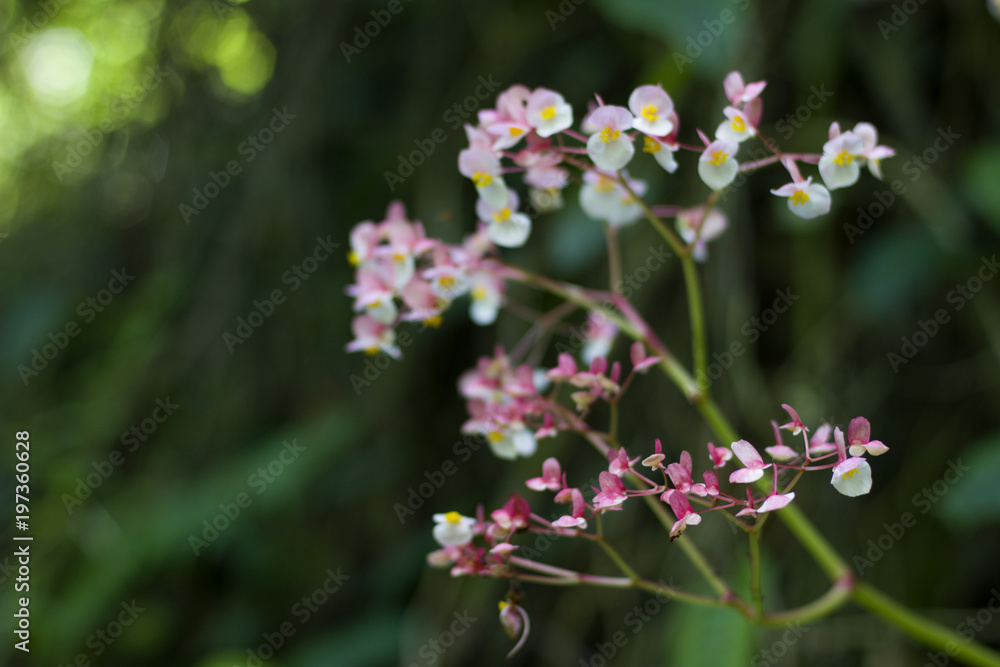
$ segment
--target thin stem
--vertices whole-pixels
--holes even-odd
[[[805,623],[819,619],[833,612],[849,600],[854,586],[854,579],[850,574],[837,581],[824,595],[807,604],[796,608],[778,612],[766,613],[759,617],[758,624],[766,626],[780,626],[792,622]]]
[[[607,243],[609,274],[610,291],[614,293],[619,292],[619,289],[622,284],[622,276],[618,236],[618,228],[606,223],[605,228]]]
[[[763,606],[763,599],[761,585],[760,531],[759,527],[749,531],[751,579],[750,584],[751,598],[757,617],[762,618],[764,613]]]
[[[628,564],[602,536],[601,538],[595,540],[605,552],[615,563],[624,574],[634,581],[641,579],[636,571],[628,565]]]

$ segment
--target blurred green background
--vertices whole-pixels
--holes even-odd
[[[866,415],[891,452],[873,463],[873,493],[853,500],[832,492],[823,473],[800,484],[797,501],[847,559],[863,555],[907,511],[917,523],[863,573],[864,579],[951,627],[984,606],[1000,582],[999,281],[989,281],[959,310],[947,296],[997,251],[1000,234],[999,25],[983,3],[593,0],[553,2],[267,2],[119,0],[4,1],[0,96],[0,432],[8,445],[0,459],[5,548],[0,551],[4,637],[0,665],[255,665],[258,656],[274,667],[393,665],[602,665],[597,646],[623,630],[628,638],[608,665],[923,665],[926,651],[849,605],[770,658],[782,632],[749,628],[734,614],[659,603],[635,592],[524,588],[534,631],[525,649],[510,662],[495,607],[507,588],[496,580],[451,578],[425,566],[433,512],[498,507],[511,492],[523,492],[546,517],[551,498],[523,489],[547,455],[558,455],[578,484],[605,467],[584,441],[561,435],[529,460],[502,463],[483,448],[463,460],[453,450],[466,411],[455,390],[457,377],[498,341],[512,346],[531,323],[505,312],[496,326],[477,329],[459,306],[358,391],[369,358],[342,351],[350,336],[348,231],[357,221],[381,218],[389,199],[400,198],[433,236],[455,243],[474,228],[473,191],[455,168],[465,134],[446,113],[486,79],[558,89],[580,114],[593,93],[620,105],[637,84],[660,81],[676,101],[686,142],[721,121],[722,77],[733,68],[768,83],[762,129],[786,150],[819,152],[831,122],[873,121],[899,156],[884,163],[884,183],[865,173],[856,187],[836,191],[831,215],[804,223],[767,191],[788,180],[777,168],[762,171],[723,203],[731,222],[702,271],[713,353],[747,339],[741,328],[786,288],[801,296],[712,387],[740,434],[763,447],[783,401],[794,404],[809,425]],[[565,280],[602,287],[606,269],[600,224],[581,215],[573,186],[564,211],[537,219],[529,245],[503,256]],[[709,431],[665,377],[642,377],[623,407],[622,436],[631,453],[648,453],[659,436],[672,457],[687,448],[702,468]],[[31,654],[14,650],[13,487],[14,433],[31,434]],[[703,585],[644,508],[635,505],[606,522],[609,533],[641,573],[696,591]],[[821,572],[776,520],[765,535],[767,606],[803,604],[827,588]],[[634,301],[682,359],[689,360],[683,283],[674,262],[638,290]],[[689,153],[671,177],[646,159],[632,166],[656,203],[695,205],[707,194]],[[720,571],[745,591],[747,544],[711,518],[689,533]],[[563,567],[610,574],[614,568],[599,551],[555,541],[544,558]],[[439,127],[447,139],[392,193],[383,175]],[[943,307],[951,317],[912,360],[894,369],[887,358]],[[649,225],[637,224],[622,233],[624,272],[631,273],[660,242]],[[394,508],[449,460],[459,466],[428,502],[401,520]],[[244,342],[225,337],[277,288],[285,297]],[[341,246],[299,278],[286,279],[322,242]],[[844,229],[881,201],[886,211],[859,237]],[[972,469],[938,496],[932,487],[957,460]],[[510,296],[536,311],[553,303],[515,288]],[[446,638],[456,612],[468,619],[458,637]],[[975,635],[997,645],[1000,622]],[[933,141],[948,128],[957,138],[942,151]],[[648,616],[636,630],[634,607],[645,604]],[[885,204],[896,179],[906,191]],[[936,502],[914,499],[927,486]],[[817,89],[828,99],[808,106]]]

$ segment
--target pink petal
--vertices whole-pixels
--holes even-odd
[[[740,440],[731,443],[731,450],[744,465],[748,467],[756,467],[763,463],[762,457],[752,444],[745,440]]]

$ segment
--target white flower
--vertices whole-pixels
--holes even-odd
[[[673,173],[677,170],[678,165],[674,157],[675,149],[653,137],[645,135],[643,152],[652,154],[657,163],[669,173]]]
[[[787,197],[789,210],[794,214],[805,219],[811,219],[828,213],[831,207],[831,197],[829,191],[824,186],[812,183],[811,177],[804,181],[789,183],[776,190],[771,190],[772,194],[783,197]]]
[[[573,119],[572,108],[559,93],[543,88],[537,88],[529,97],[526,110],[529,124],[534,128],[538,136],[545,138],[567,129],[572,125]]]
[[[837,491],[846,496],[853,497],[866,494],[870,491],[872,482],[870,465],[862,457],[852,457],[845,460],[834,467],[831,483]]]
[[[863,139],[850,130],[832,138],[824,144],[822,156],[819,163],[819,170],[825,184],[831,190],[852,185],[858,180],[860,172],[859,160],[864,150],[864,143]]]
[[[740,143],[750,138],[756,134],[756,130],[747,116],[744,111],[739,110],[734,107],[726,107],[724,110],[727,120],[720,124],[716,132],[716,138],[719,139]]]
[[[474,536],[473,528],[477,520],[459,514],[458,512],[453,511],[445,514],[436,514],[432,517],[437,524],[433,530],[433,536],[438,543],[445,547],[452,546],[461,546],[470,542]]]
[[[701,178],[712,190],[721,190],[730,184],[735,178],[739,170],[739,165],[735,158],[738,147],[735,142],[719,139],[708,146],[699,159],[698,171]]]
[[[599,128],[589,139],[587,145],[588,154],[598,168],[611,173],[624,167],[631,159],[635,150],[631,139],[626,131],[632,128],[633,118],[631,113],[623,107],[611,106],[601,106],[587,118],[587,125]]]
[[[508,190],[503,205],[498,205],[493,201],[482,198],[477,201],[476,211],[480,219],[488,223],[488,235],[491,241],[503,247],[521,247],[527,240],[531,231],[531,220],[525,214],[517,212],[519,200],[514,190]]]
[[[631,93],[628,104],[631,111],[635,116],[632,126],[645,134],[655,136],[666,136],[673,131],[674,125],[671,119],[674,109],[673,102],[667,93],[658,85],[644,85],[638,87]]]

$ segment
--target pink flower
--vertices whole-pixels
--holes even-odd
[[[723,447],[716,447],[713,443],[709,442],[707,446],[710,457],[715,468],[721,468],[732,458],[733,454],[730,449]]]
[[[527,169],[524,174],[524,182],[528,185],[541,190],[559,190],[565,187],[569,181],[569,172],[565,169],[558,166],[562,161],[562,156],[555,151],[543,150],[532,150],[526,149],[519,152],[514,158],[514,163]]]
[[[532,490],[541,491],[545,490],[556,491],[560,490],[563,485],[562,474],[560,464],[556,458],[550,457],[543,462],[543,473],[541,477],[532,478],[526,481],[526,485]]]
[[[530,93],[526,87],[516,84],[500,94],[497,99],[497,108],[493,114],[481,114],[480,119],[484,120],[483,124],[488,132],[496,137],[491,149],[498,151],[508,149],[517,143],[531,131],[525,109]]]
[[[765,81],[759,81],[744,85],[744,81],[740,72],[736,71],[732,71],[725,78],[723,83],[726,96],[733,105],[737,105],[751,101],[759,96],[767,85]]]
[[[352,322],[352,328],[355,338],[346,345],[345,349],[350,352],[362,350],[367,354],[372,355],[382,351],[395,358],[402,357],[399,347],[395,343],[395,334],[393,329],[367,315],[362,315],[354,318]]]
[[[704,485],[708,496],[714,497],[719,495],[719,487],[717,475],[712,471],[704,471],[703,474]]]
[[[525,528],[529,525],[530,511],[530,507],[528,503],[524,498],[517,494],[512,494],[508,500],[502,508],[491,513],[491,519],[505,531],[518,530]]]
[[[847,442],[851,456],[861,456],[866,453],[875,456],[881,455],[888,451],[889,448],[879,441],[874,441],[870,440],[870,423],[865,417],[856,417],[849,423]]]
[[[582,494],[578,489],[574,488],[570,490],[573,507],[571,515],[565,515],[553,522],[553,525],[560,528],[571,528],[586,529],[588,523],[584,517],[586,508]]]
[[[782,404],[781,407],[788,413],[792,420],[780,426],[781,429],[792,431],[792,435],[799,435],[803,430],[808,431],[804,424],[795,410],[790,406],[786,404]]]
[[[676,229],[687,244],[695,243],[692,255],[697,262],[704,262],[707,258],[707,243],[720,236],[726,229],[728,224],[725,214],[715,208],[709,210],[707,214],[703,205],[678,211],[676,221]]]
[[[587,119],[587,124],[599,129],[589,138],[587,145],[588,154],[598,168],[608,172],[614,172],[624,167],[631,159],[634,154],[634,148],[631,137],[626,132],[633,127],[633,117],[629,110],[622,107],[605,105],[598,108]]]
[[[348,256],[349,261],[352,266],[357,267],[361,266],[369,260],[375,247],[377,247],[380,241],[380,235],[377,226],[371,221],[366,221],[356,224],[350,234],[350,240],[351,250]]]
[[[865,148],[863,139],[851,131],[840,133],[839,125],[835,122],[831,126],[828,140],[823,147],[823,154],[819,163],[819,170],[825,184],[831,190],[852,185],[858,180],[860,172],[859,161],[863,159],[863,155]]]
[[[590,312],[585,329],[586,334],[584,347],[581,353],[581,357],[584,363],[591,364],[597,357],[607,357],[618,333],[618,328],[605,316],[596,312]]]
[[[836,445],[828,440],[832,433],[832,428],[830,424],[825,423],[818,427],[810,441],[809,446],[809,450],[810,456],[829,453],[837,450]]]
[[[655,137],[662,137],[670,134],[674,127],[671,117],[674,111],[673,101],[660,85],[644,85],[636,88],[630,95],[628,105],[635,117],[632,123],[633,127],[643,133]]]
[[[811,219],[828,213],[831,207],[831,199],[829,191],[824,186],[812,183],[812,178],[803,179],[797,165],[792,158],[784,158],[782,162],[792,176],[793,182],[771,191],[774,195],[788,198],[788,208],[793,214],[804,219]]]
[[[645,347],[641,341],[635,341],[630,348],[630,358],[633,365],[633,372],[638,373],[645,373],[648,369],[662,361],[660,357],[647,357]]]
[[[704,484],[692,484],[692,472],[693,470],[691,456],[687,451],[683,451],[681,455],[679,463],[672,463],[667,466],[667,473],[677,491],[684,494],[693,493],[694,495],[703,496],[707,495],[707,491]]]
[[[499,209],[507,206],[509,198],[507,189],[502,177],[500,162],[496,155],[487,150],[470,148],[460,152],[458,163],[460,173],[473,181],[480,198],[485,200],[493,207]]]
[[[625,486],[621,479],[617,476],[607,471],[602,471],[599,475],[599,482],[601,489],[595,496],[593,500],[595,510],[600,510],[618,508],[626,499]]]
[[[735,471],[729,477],[730,483],[739,483],[748,484],[759,480],[763,475],[765,469],[770,468],[773,464],[764,464],[763,460],[758,451],[747,440],[739,440],[731,444],[732,451],[746,467]]]
[[[780,494],[773,494],[767,497],[757,510],[756,510],[758,514],[776,510],[783,508],[793,500],[795,496],[794,492],[782,495]]]
[[[619,477],[628,472],[635,463],[639,461],[638,457],[630,460],[627,455],[625,448],[623,447],[616,451],[613,449],[608,451],[609,472]]]
[[[686,496],[682,493],[672,489],[661,496],[661,500],[665,497],[677,519],[670,531],[670,541],[672,541],[681,535],[688,525],[696,525],[700,523],[702,518],[698,513],[694,512],[692,507]]]
[[[724,189],[734,180],[739,170],[739,165],[735,158],[738,148],[735,142],[722,139],[718,139],[708,145],[701,155],[698,166],[699,175],[705,184],[716,191]]]
[[[784,445],[782,441],[780,431],[776,421],[772,420],[771,424],[775,435],[776,445],[765,448],[765,451],[774,459],[780,461],[788,461],[797,457],[798,453],[794,450]]]
[[[569,380],[577,373],[577,366],[572,356],[567,353],[560,353],[558,356],[558,365],[546,373],[549,378],[557,382]]]

